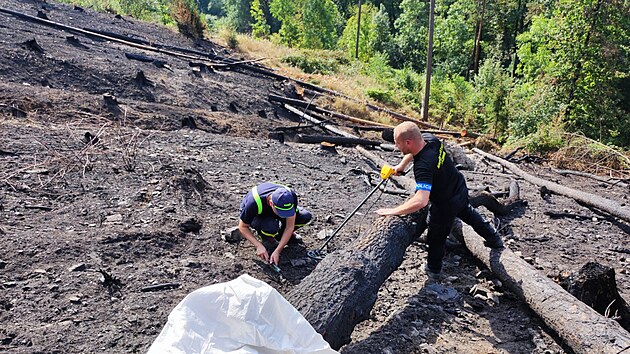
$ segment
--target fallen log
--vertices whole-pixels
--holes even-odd
[[[624,183],[622,180],[611,177],[605,177],[592,174],[584,172],[569,170],[560,170],[554,169],[553,171],[559,174],[564,175],[570,174],[593,179],[606,183],[613,185],[617,185],[623,187],[628,187],[628,184]]]
[[[626,221],[630,222],[630,210],[626,207],[622,206],[614,200],[608,199],[600,196],[569,188],[541,178],[533,176],[519,169],[516,165],[512,163],[478,149],[474,147],[473,151],[488,159],[494,161],[511,170],[513,173],[535,185],[546,188],[554,193],[569,197],[586,205],[594,207]]]
[[[311,116],[288,104],[284,104],[285,109],[286,109],[302,118],[311,122],[312,123],[317,125],[323,129],[338,135],[350,138],[359,138],[352,134],[339,129],[333,125],[327,124],[323,124],[323,122]]]
[[[272,94],[269,94],[269,99],[271,102],[275,102],[288,104],[294,107],[301,107],[318,113],[327,114],[331,116],[353,122],[366,124],[375,126],[390,127],[389,125],[372,121],[362,119],[353,117],[340,113],[328,110],[321,108],[314,104],[309,102],[304,101],[280,96]]]
[[[559,285],[548,278],[508,249],[490,251],[483,245],[483,239],[474,232],[470,226],[464,225],[462,229],[465,246],[492,271],[498,278],[520,298],[528,304],[533,311],[577,353],[603,353],[618,354],[630,350],[630,333],[625,330],[616,322],[599,314],[594,310],[568,293]]]
[[[337,145],[352,145],[350,146],[356,145],[377,146],[381,144],[379,141],[376,141],[367,139],[359,138],[344,137],[325,135],[313,135],[297,134],[297,142],[299,143],[318,144],[324,142],[331,143]]]
[[[196,60],[204,60],[198,56],[193,56],[176,52],[171,50],[157,48],[154,44],[147,44],[147,42],[129,37],[112,33],[95,30],[88,30],[61,24],[60,23],[25,14],[0,7],[0,12],[8,14],[20,19],[32,22],[49,26],[55,28],[83,35],[101,40],[105,40],[114,42],[141,49],[160,53],[178,57]],[[211,65],[214,63],[210,63],[207,65]]]
[[[304,87],[310,88],[312,90],[305,89],[305,92],[314,95],[321,95],[322,93],[326,93],[332,96],[340,97],[349,100],[362,103],[367,107],[372,110],[386,113],[395,118],[402,121],[410,121],[415,123],[422,127],[435,129],[439,129],[439,127],[416,119],[393,111],[386,108],[380,107],[367,102],[361,102],[358,100],[347,96],[339,92],[327,89],[322,88],[311,84],[299,81],[295,81]]]
[[[368,232],[343,249],[328,254],[315,269],[287,294],[286,299],[292,304],[335,350],[350,342],[350,336],[356,324],[368,318],[376,299],[379,288],[395,269],[400,266],[407,248],[426,227],[426,208],[422,212],[402,217],[387,217],[378,219]]]

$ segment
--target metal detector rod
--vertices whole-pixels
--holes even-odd
[[[345,219],[329,237],[325,241],[322,246],[318,250],[318,252],[322,252],[323,250],[333,237],[338,233],[354,214],[358,211],[360,207],[364,205],[367,200],[378,190],[381,185],[385,183],[388,179],[387,178],[381,180],[373,189],[363,200]]]

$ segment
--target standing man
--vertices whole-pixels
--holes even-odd
[[[394,141],[396,146],[404,155],[403,160],[394,168],[396,175],[404,170],[413,159],[416,184],[416,192],[411,198],[401,205],[394,208],[382,208],[375,211],[380,215],[403,215],[415,212],[425,207],[430,202],[427,242],[428,246],[428,255],[425,270],[430,277],[438,276],[442,269],[445,242],[456,217],[473,227],[476,232],[484,238],[486,246],[497,249],[503,248],[503,241],[495,229],[469,204],[468,191],[464,177],[454,166],[443,145],[436,137],[430,134],[423,134],[415,123],[405,122],[398,125],[394,130]]]
[[[243,199],[240,208],[240,218],[238,226],[239,230],[243,236],[256,247],[256,254],[267,262],[279,264],[280,255],[285,246],[292,240],[297,242],[297,237],[294,231],[311,221],[312,217],[310,212],[304,209],[298,210],[298,196],[291,188],[272,183],[264,183],[252,188]],[[259,236],[272,238],[280,241],[270,257],[262,242],[253,234],[252,229],[256,230]]]

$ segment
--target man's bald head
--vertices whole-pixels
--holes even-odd
[[[395,127],[394,132],[394,138],[398,137],[403,140],[411,140],[422,139],[421,132],[419,128],[415,123],[406,121],[402,123]]]
[[[394,132],[394,141],[399,150],[404,154],[412,153],[414,155],[424,147],[424,139],[422,138],[422,134],[419,128],[415,123],[411,122],[404,122],[395,127]]]

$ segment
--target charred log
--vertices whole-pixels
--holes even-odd
[[[474,232],[470,226],[464,224],[463,235],[466,247],[492,271],[495,275],[519,297],[529,305],[531,309],[577,353],[620,353],[626,351],[630,348],[630,333],[623,329],[619,323],[603,316],[567,292],[559,285],[548,278],[508,249],[488,251],[483,243],[483,239]]]
[[[381,142],[372,140],[359,138],[341,137],[337,136],[323,135],[313,135],[297,134],[297,142],[302,143],[314,144],[318,144],[324,142],[328,142],[337,145],[353,146],[356,145],[377,146],[381,144],[379,143]]]
[[[504,202],[499,201],[490,193],[483,191],[469,197],[469,201],[471,205],[475,208],[479,206],[483,206],[496,215],[503,216],[508,214],[516,207],[522,205],[524,201],[520,200],[518,197],[514,198],[509,198]]]
[[[390,275],[402,262],[405,250],[426,227],[426,209],[418,213],[403,217],[388,217],[377,220],[366,234],[345,248],[327,255],[318,265],[313,272],[287,294],[286,298],[324,338],[334,349],[338,349],[350,341],[350,336],[356,324],[367,319],[376,299],[379,288]]]

